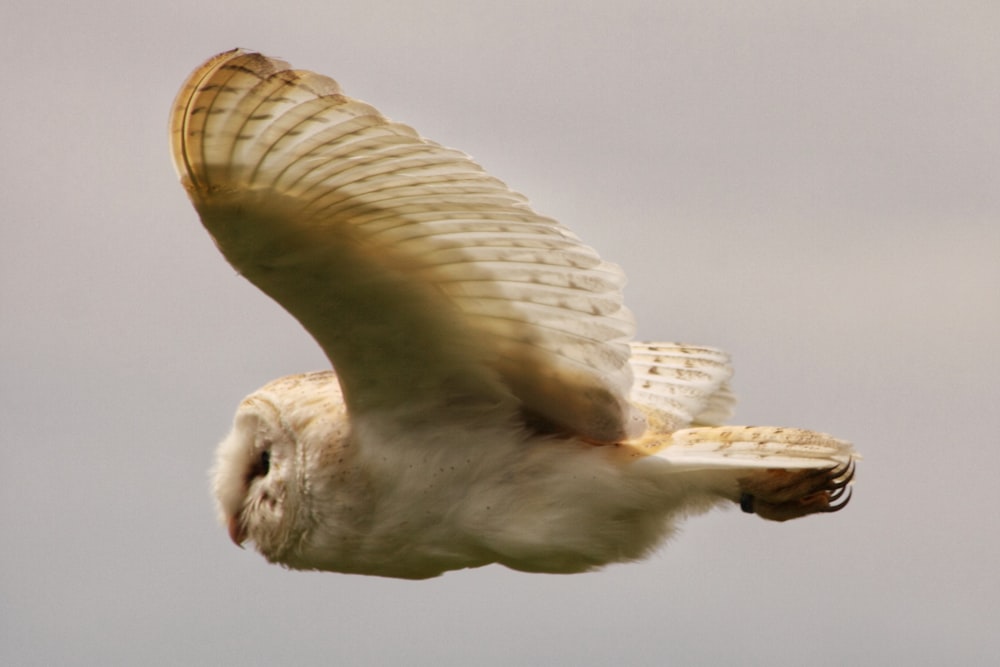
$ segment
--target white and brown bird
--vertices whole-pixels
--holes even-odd
[[[634,320],[622,301],[623,274],[556,221],[535,213],[524,199],[460,152],[440,146],[343,93],[331,79],[249,51],[233,50],[210,59],[192,74],[178,95],[171,119],[172,156],[183,186],[220,250],[237,271],[288,310],[317,340],[336,369],[277,379],[242,401],[231,432],[219,447],[213,476],[219,512],[234,542],[252,541],[268,560],[289,567],[408,578],[429,578],[450,570],[497,563],[528,572],[572,573],[646,556],[671,533],[679,519],[730,502],[765,519],[781,520],[835,511],[847,504],[856,455],[848,442],[797,428],[723,426],[733,403],[728,355],[712,348],[674,343],[633,343]]]

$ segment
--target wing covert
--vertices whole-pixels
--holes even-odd
[[[635,379],[630,395],[633,402],[656,414],[657,429],[669,432],[693,425],[720,425],[731,416],[735,398],[729,387],[732,371],[729,355],[715,348],[679,343],[658,343],[633,342],[631,362]]]

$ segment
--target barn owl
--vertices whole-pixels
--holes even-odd
[[[238,408],[231,431],[218,447],[212,484],[221,520],[236,544],[251,542],[268,561],[292,568],[418,579],[493,563],[528,572],[575,573],[645,557],[672,533],[680,519],[730,502],[765,519],[779,521],[842,509],[849,499],[857,454],[848,442],[801,428],[723,426],[733,406],[730,359],[720,350],[698,345],[632,342],[634,319],[622,302],[623,274],[559,223],[536,213],[522,197],[461,153],[435,143],[345,94],[334,80],[239,48],[217,55],[193,72],[177,97],[171,119],[172,157],[181,182],[210,235],[232,267],[289,311],[318,341],[335,369],[281,378],[250,394]]]

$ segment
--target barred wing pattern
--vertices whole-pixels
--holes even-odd
[[[635,381],[630,394],[630,400],[655,414],[658,423],[654,431],[668,433],[692,425],[721,425],[732,415],[735,397],[728,387],[732,372],[729,354],[714,348],[678,343],[657,343],[633,342],[631,360]]]
[[[622,300],[623,274],[557,222],[533,212],[525,198],[485,172],[466,155],[424,139],[407,126],[388,120],[371,106],[345,96],[333,80],[251,52],[233,50],[211,59],[191,75],[178,96],[170,124],[174,164],[208,231],[234,267],[293,314],[319,342],[336,369],[352,414],[374,408],[399,408],[434,400],[452,405],[507,402],[558,429],[597,443],[615,442],[642,434],[645,420],[627,399],[632,383],[629,344],[635,325]]]

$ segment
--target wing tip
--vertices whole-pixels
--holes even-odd
[[[196,140],[197,132],[191,122],[193,113],[198,109],[196,105],[200,94],[208,90],[221,70],[232,67],[238,62],[240,68],[264,78],[277,72],[290,69],[290,64],[282,60],[265,56],[258,51],[237,47],[211,56],[190,73],[182,85],[173,103],[169,123],[172,161],[176,172],[184,187],[189,190],[202,185],[199,181],[197,161],[194,157],[200,150]]]

